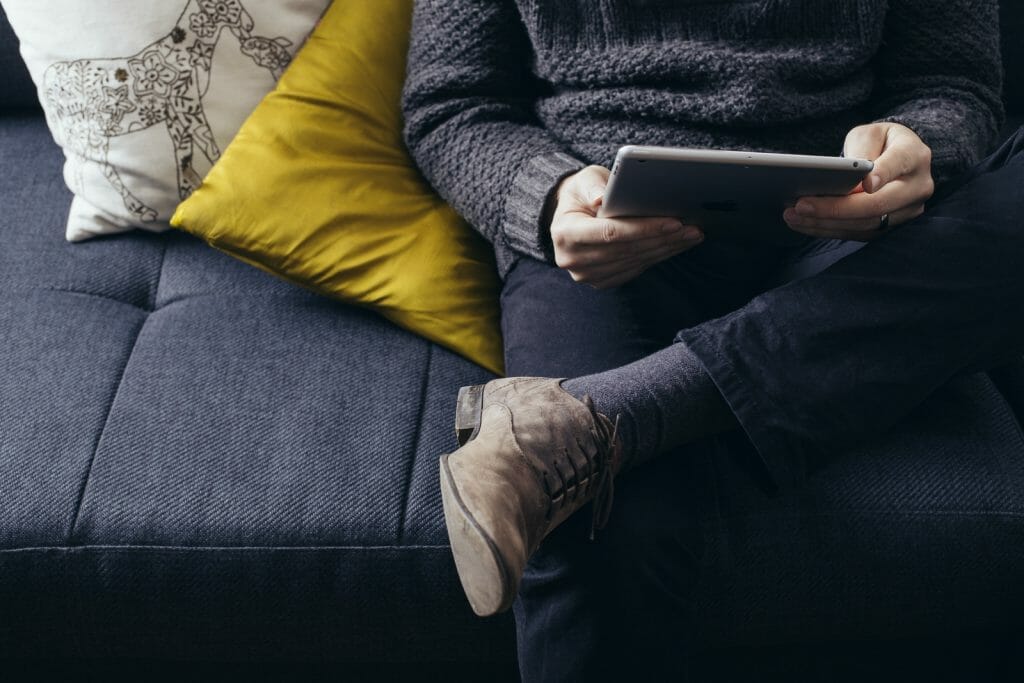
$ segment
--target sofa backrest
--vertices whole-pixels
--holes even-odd
[[[1004,63],[1006,75],[1004,95],[1010,114],[1024,115],[1024,2],[1020,0],[1000,0]],[[0,109],[38,107],[36,91],[30,79],[18,52],[18,42],[9,25],[4,11],[0,6]]]
[[[0,7],[0,109],[6,109],[32,107],[38,107],[36,90],[30,78],[18,51],[18,41],[9,25],[2,7]]]

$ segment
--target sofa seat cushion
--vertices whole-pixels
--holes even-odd
[[[0,163],[23,171],[1,177],[0,260],[0,461],[0,655],[263,657],[330,659],[506,659],[511,651],[507,619],[483,626],[472,616],[459,589],[445,535],[437,483],[437,457],[455,446],[452,425],[457,387],[487,380],[491,375],[453,354],[393,326],[373,313],[327,300],[246,266],[183,234],[130,234],[73,245],[64,242],[62,227],[70,199],[60,180],[61,157],[40,117],[0,117]]]
[[[60,180],[60,157],[40,117],[0,117],[0,163],[23,171],[0,176],[0,350],[0,656],[381,661],[510,660],[513,646],[508,618],[482,621],[473,617],[457,583],[443,527],[437,480],[437,455],[453,447],[453,398],[459,386],[489,379],[481,369],[360,309],[329,301],[252,269],[182,234],[128,234],[69,246],[61,229],[70,200]],[[804,616],[787,611],[786,596],[813,589],[827,602],[837,584],[833,569],[858,557],[820,552],[806,564],[789,562],[801,553],[763,551],[764,530],[790,517],[784,500],[766,514],[738,510],[730,525],[730,572],[717,572],[698,603],[708,647],[785,639],[805,626]],[[936,423],[955,430],[956,418],[969,413],[978,429],[949,443],[1016,443],[1020,429],[990,381],[979,375],[939,398]],[[916,470],[889,471],[885,451],[824,470],[807,494],[836,509],[834,536],[871,540],[850,507],[840,480],[865,473],[899,492],[915,485]],[[966,569],[950,574],[940,556],[915,599],[964,589],[955,613],[967,627],[1002,609],[1018,614],[1003,585],[987,585]],[[1012,559],[1021,516],[976,515],[963,519],[957,537],[988,542],[970,526],[988,523]],[[976,485],[978,508],[1021,488],[1019,461]],[[949,531],[925,523],[894,525],[893,547]],[[889,565],[880,561],[864,572],[884,574]],[[999,388],[1021,386],[1008,376]],[[755,486],[744,478],[728,486]],[[908,621],[927,612],[908,610]]]

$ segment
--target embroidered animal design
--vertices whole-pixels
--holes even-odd
[[[190,0],[171,32],[130,58],[88,59],[54,63],[45,71],[42,91],[56,136],[66,150],[79,159],[75,191],[82,194],[84,164],[91,160],[99,164],[104,176],[121,196],[127,209],[141,222],[154,222],[158,214],[132,193],[108,159],[110,139],[165,124],[176,154],[179,197],[185,200],[202,182],[192,163],[196,146],[212,165],[221,155],[204,111],[203,98],[209,90],[211,66],[215,50],[224,32],[229,30],[239,41],[241,52],[260,67],[270,70],[276,82],[291,60],[290,41],[281,37],[273,39],[253,35],[254,21],[240,0]]]

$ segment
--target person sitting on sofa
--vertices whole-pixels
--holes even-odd
[[[709,532],[699,524],[720,497],[762,499],[759,487],[707,490],[733,466],[793,497],[797,528],[812,535],[817,511],[794,493],[811,470],[827,465],[825,456],[887,432],[955,376],[1003,363],[1024,350],[1024,230],[1024,130],[979,165],[1003,120],[997,0],[863,0],[694,3],[677,0],[417,0],[404,100],[407,145],[431,184],[493,244],[504,285],[502,300],[508,378],[462,390],[457,413],[464,446],[440,462],[445,515],[460,580],[476,613],[487,616],[515,605],[521,671],[526,680],[582,680],[618,669],[645,680],[680,672],[693,631],[692,606]],[[616,149],[626,144],[753,150],[860,157],[876,162],[861,188],[845,197],[804,197],[782,215],[794,238],[762,242],[717,240],[683,218],[606,218],[597,215]],[[957,484],[943,471],[928,471],[920,480],[956,510]],[[871,501],[870,481],[850,481],[851,493]],[[619,488],[609,517],[613,479]],[[590,515],[573,514],[592,502]]]

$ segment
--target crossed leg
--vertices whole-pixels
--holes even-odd
[[[628,364],[670,343],[676,330],[708,317],[708,306],[725,306],[722,302],[701,302],[673,284],[669,269],[655,269],[628,286],[612,291],[598,291],[574,283],[565,271],[525,258],[508,275],[502,297],[502,307],[507,369],[510,375],[569,377],[593,373]],[[607,564],[607,534],[600,534],[596,543],[589,542],[590,514],[584,510],[553,531],[532,558],[524,576],[515,606],[521,672],[524,681],[606,680],[610,653],[620,650],[606,647],[607,634],[617,631],[609,621],[614,610],[609,610],[614,588]],[[723,292],[724,280],[714,292],[734,304],[744,298],[745,287],[732,284],[730,293]],[[618,502],[612,518],[620,518]]]
[[[963,374],[1020,353],[1022,346],[1022,189],[1024,185],[1023,131],[919,221],[806,280],[767,293],[725,317],[696,326],[711,309],[684,290],[668,295],[644,290],[651,277],[613,294],[584,291],[557,279],[557,270],[523,260],[510,275],[503,298],[510,373],[558,376],[591,373],[630,362],[667,343],[663,329],[642,324],[636,304],[672,300],[669,319],[698,353],[761,453],[777,466],[802,439],[817,447],[812,473],[792,462],[780,464],[806,483],[778,498],[767,497],[745,473],[750,444],[739,433],[701,442],[647,464],[623,477],[608,530],[592,546],[572,519],[549,536],[531,562],[521,586],[516,612],[523,680],[572,680],[611,670],[628,657],[628,672],[661,675],[682,671],[688,649],[718,633],[778,637],[781,623],[801,637],[882,637],[996,625],[1024,607],[1018,575],[1024,555],[1010,539],[1024,532],[1024,443],[1016,420],[988,378]],[[839,415],[808,425],[806,411],[832,408]],[[862,430],[857,448],[828,447],[850,437],[851,428]],[[749,401],[750,385],[774,400]]]
[[[892,428],[944,384],[968,371],[989,370],[1024,353],[1024,229],[1024,128],[956,185],[932,201],[924,215],[817,274],[768,291],[729,315],[681,331],[677,337],[697,355],[780,484],[797,483],[787,470],[794,458],[809,458]]]

